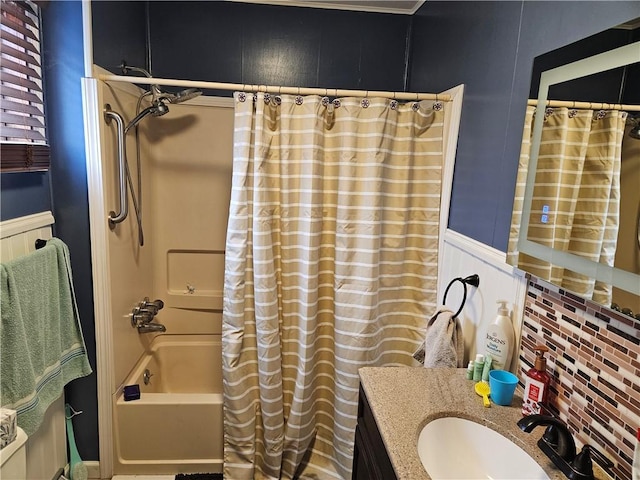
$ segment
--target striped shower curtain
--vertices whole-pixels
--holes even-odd
[[[435,309],[444,114],[442,102],[424,101],[405,104],[382,98],[342,98],[331,101],[326,97],[236,93],[233,182],[227,238],[223,324],[224,420],[225,479],[350,479],[357,410],[360,367],[412,365],[412,354],[423,338],[428,315]]]
[[[572,253],[609,266],[614,264],[619,222],[621,149],[627,113],[616,110],[601,111],[560,108],[546,108],[538,159],[528,235],[528,239],[557,250]],[[509,263],[552,283],[603,304],[611,304],[612,289],[610,285],[518,252],[517,245],[530,150],[530,140],[535,107],[529,106],[527,110],[520,157],[508,251]]]

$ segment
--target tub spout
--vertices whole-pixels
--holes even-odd
[[[138,332],[141,333],[164,332],[166,331],[166,327],[162,324],[156,323],[144,323],[146,324],[141,324],[137,326]]]

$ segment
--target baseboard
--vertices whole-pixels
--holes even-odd
[[[87,468],[88,475],[88,479],[93,479],[98,480],[101,478],[100,473],[100,466],[99,461],[85,461],[83,462]]]

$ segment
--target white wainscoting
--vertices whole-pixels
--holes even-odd
[[[507,254],[448,229],[445,234],[443,258],[438,283],[438,300],[441,304],[446,287],[456,277],[466,277],[473,274],[478,274],[480,279],[479,287],[467,286],[467,298],[463,309],[459,316],[462,326],[465,339],[465,363],[474,358],[476,353],[484,353],[484,341],[487,326],[492,322],[497,313],[497,300],[507,300],[511,311],[516,340],[513,350],[511,366],[512,372],[517,364],[520,334],[522,323],[524,303],[526,292],[526,280],[523,272],[507,264],[505,260]],[[463,285],[457,281],[448,292],[446,305],[455,311],[459,308],[463,297]]]
[[[66,433],[64,403],[64,395],[61,395],[47,410],[42,424],[38,430],[28,438],[26,449],[27,463],[27,479],[51,479],[59,469],[67,465]],[[43,212],[0,222],[0,261],[7,261],[35,251],[35,240],[40,239],[47,240],[52,238],[52,226],[54,222],[54,218],[51,212]]]

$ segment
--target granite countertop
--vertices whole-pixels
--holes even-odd
[[[398,480],[429,480],[430,476],[425,471],[418,455],[417,442],[420,431],[430,421],[440,417],[451,416],[465,418],[487,426],[501,434],[522,448],[540,464],[552,480],[567,480],[564,475],[535,444],[544,432],[544,427],[538,427],[529,434],[522,431],[515,424],[521,417],[522,397],[516,396],[509,407],[492,404],[490,408],[482,407],[482,399],[474,391],[474,382],[466,379],[466,369],[442,368],[430,369],[419,367],[371,367],[359,369],[361,382]],[[594,464],[594,477],[599,480],[605,480],[610,478]],[[462,458],[465,452],[460,452]]]

